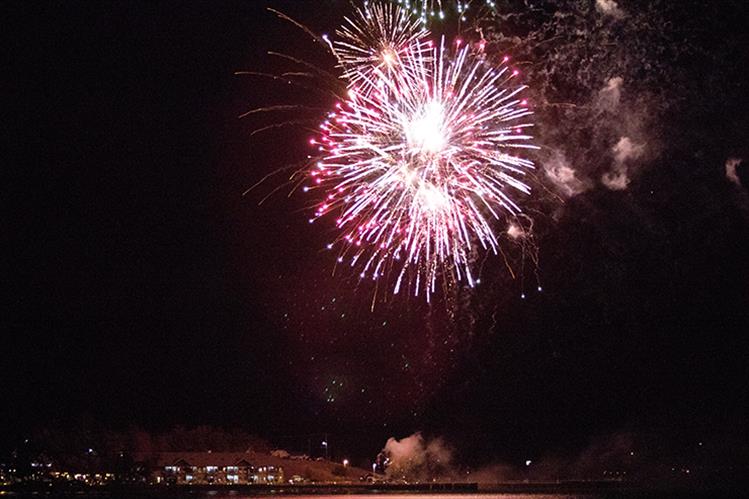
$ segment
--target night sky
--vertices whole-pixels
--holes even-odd
[[[233,74],[238,70],[283,72],[283,62],[266,55],[269,49],[293,54],[333,72],[335,62],[299,30],[264,10],[272,5],[321,33],[333,32],[348,4],[334,1],[248,0],[240,2],[21,3],[3,14],[14,32],[3,37],[12,64],[5,70],[5,134],[10,138],[3,169],[4,232],[0,430],[5,445],[40,427],[66,427],[86,418],[116,429],[136,425],[158,432],[178,424],[238,427],[269,439],[327,431],[340,450],[359,456],[375,455],[389,436],[404,437],[416,431],[447,438],[467,461],[512,460],[562,449],[574,452],[596,436],[626,432],[663,435],[665,439],[697,441],[725,434],[746,434],[749,384],[749,210],[746,163],[749,158],[746,10],[739,2],[687,3],[679,16],[701,20],[704,29],[689,35],[707,56],[672,62],[689,75],[679,86],[685,90],[650,131],[659,145],[623,191],[593,185],[582,193],[540,206],[538,269],[529,264],[513,281],[499,257],[489,256],[478,288],[427,307],[422,298],[399,297],[370,309],[372,288],[349,275],[330,276],[335,256],[323,251],[334,224],[307,224],[309,200],[284,188],[259,207],[258,202],[284,179],[276,176],[245,197],[242,193],[267,173],[307,157],[306,131],[291,127],[249,137],[267,118],[238,119],[239,114],[255,107],[300,100],[317,109],[331,105],[324,95],[286,88],[277,82]],[[725,176],[728,157],[744,158],[736,183]]]

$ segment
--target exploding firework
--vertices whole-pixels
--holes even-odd
[[[310,222],[329,214],[335,214],[339,235],[328,247],[339,251],[338,261],[359,269],[361,278],[392,280],[395,294],[407,284],[418,295],[422,290],[429,300],[441,276],[447,282],[464,282],[473,287],[476,281],[471,268],[476,248],[499,252],[500,234],[495,228],[500,220],[517,217],[522,211],[514,196],[531,193],[524,179],[534,164],[521,153],[532,148],[528,104],[520,95],[525,87],[514,82],[518,72],[508,68],[506,58],[496,65],[489,62],[481,47],[464,46],[458,39],[452,48],[442,39],[438,45],[428,39],[429,32],[417,27],[400,7],[367,7],[340,32],[343,40],[330,45],[344,70],[349,94],[320,125],[320,135],[310,140],[320,153],[309,175],[311,182],[303,190],[322,189],[325,194]]]
[[[357,9],[353,18],[345,18],[345,23],[337,32],[338,38],[332,48],[344,72],[343,76],[349,87],[370,83],[378,80],[377,74],[395,67],[406,68],[400,61],[406,54],[419,46],[418,41],[425,39],[428,33],[418,20],[413,18],[408,12],[394,4],[378,3],[371,5],[365,3],[364,9]]]

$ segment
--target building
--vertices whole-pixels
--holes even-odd
[[[283,467],[254,462],[254,455],[250,453],[234,452],[163,452],[155,455],[152,459],[152,478],[155,483],[164,484],[266,484],[283,483],[284,479]]]

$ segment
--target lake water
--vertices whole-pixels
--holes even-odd
[[[24,499],[29,498],[54,498],[105,499],[109,498],[124,499],[250,499],[287,496],[291,499],[655,499],[740,498],[745,498],[749,495],[743,492],[713,491],[659,491],[611,490],[602,492],[573,494],[525,493],[502,494],[498,493],[474,493],[456,494],[452,493],[436,494],[346,494],[328,495],[252,494],[218,491],[172,491],[168,493],[144,494],[127,494],[100,492],[72,492],[68,493],[20,492],[0,491],[0,497]]]

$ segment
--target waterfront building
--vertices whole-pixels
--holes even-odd
[[[284,468],[253,462],[251,453],[233,452],[164,452],[156,454],[152,460],[152,478],[155,483],[162,484],[193,484],[197,485],[212,484],[263,484],[284,483]]]

